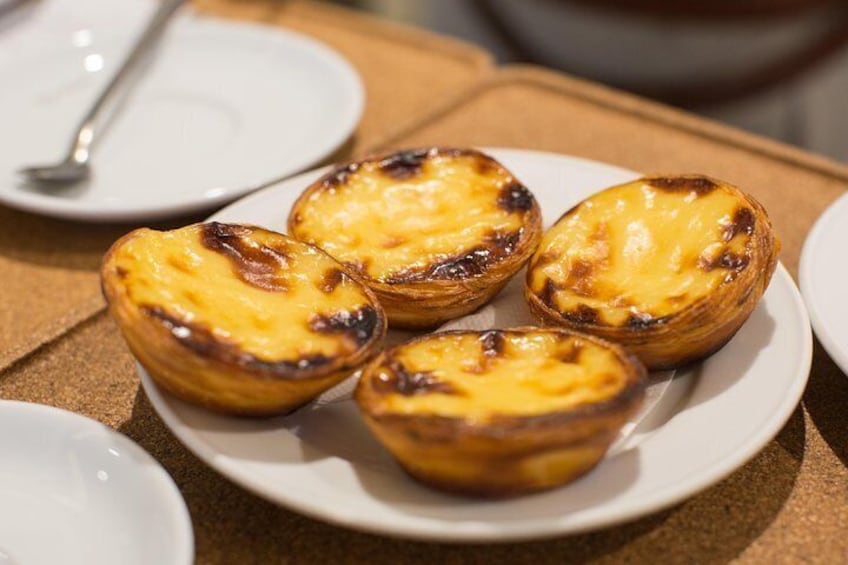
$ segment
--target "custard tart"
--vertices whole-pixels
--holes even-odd
[[[372,292],[349,275],[342,266],[319,249],[277,233],[256,227],[212,222],[169,231],[135,230],[117,241],[106,254],[101,272],[102,288],[112,314],[132,351],[157,384],[188,402],[231,414],[268,415],[287,412],[305,403],[357,370],[379,350],[385,331],[385,316]]]
[[[427,328],[469,313],[493,297],[528,260],[542,236],[540,206],[528,189],[498,162],[478,151],[469,149],[429,148],[403,151],[343,165],[307,187],[290,212],[287,229],[293,237],[318,246],[355,272],[377,294],[392,327]]]
[[[519,328],[509,330],[455,331],[427,335],[387,350],[365,368],[354,395],[369,428],[410,476],[438,489],[466,495],[500,497],[546,489],[565,484],[593,468],[604,455],[626,421],[636,412],[643,401],[646,376],[644,367],[620,347],[597,338],[559,329]]]
[[[779,243],[766,212],[754,198],[727,183],[700,175],[647,177],[600,192],[569,210],[545,235],[527,270],[525,295],[531,310],[543,324],[561,326],[618,342],[637,355],[649,369],[674,368],[708,356],[729,341],[753,311],[767,287],[776,265]]]

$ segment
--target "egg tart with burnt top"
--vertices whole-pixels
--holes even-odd
[[[651,176],[602,191],[572,208],[547,232],[528,267],[525,295],[531,310],[544,324],[562,326],[616,341],[638,356],[649,369],[674,368],[708,356],[728,342],[750,315],[766,289],[776,265],[779,244],[765,209],[753,198],[728,183],[702,176]]]
[[[473,149],[429,148],[397,152],[342,165],[308,187],[295,203],[287,220],[290,235],[319,247],[354,271],[377,294],[392,327],[427,328],[469,313],[493,297],[526,262],[541,238],[541,213],[531,192],[497,161]]]
[[[562,329],[519,328],[507,330],[455,331],[427,335],[387,350],[365,368],[354,395],[369,428],[410,476],[441,490],[467,495],[501,497],[552,488],[573,480],[597,465],[628,419],[637,411],[643,401],[646,373],[642,364],[617,345]]]
[[[157,384],[188,402],[227,413],[245,415],[267,415],[285,413],[305,403],[357,370],[378,351],[385,332],[385,315],[372,292],[349,275],[341,265],[319,249],[286,236],[256,227],[212,222],[169,231],[138,229],[118,240],[106,254],[100,274],[109,309],[134,354]]]

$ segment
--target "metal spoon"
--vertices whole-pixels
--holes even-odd
[[[96,119],[130,72],[156,42],[172,16],[186,0],[162,0],[158,9],[136,42],[126,59],[80,123],[77,129],[67,156],[61,162],[51,165],[35,166],[19,169],[18,173],[30,181],[40,183],[67,184],[79,181],[89,176],[90,168],[91,147],[96,131]]]

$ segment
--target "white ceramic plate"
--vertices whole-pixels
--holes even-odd
[[[175,484],[162,467],[146,452],[126,437],[97,422],[70,412],[37,404],[0,400],[0,564],[60,563],[68,565],[132,564],[189,565],[193,560],[193,535],[189,513]]]
[[[848,292],[848,265],[845,260],[845,247],[848,242],[848,195],[843,195],[830,206],[818,220],[808,235],[802,250],[799,269],[799,282],[816,335],[828,353],[844,373],[848,374]]]
[[[579,481],[552,491],[505,501],[481,501],[443,495],[409,480],[365,428],[353,403],[340,391],[330,391],[319,400],[290,416],[258,421],[224,417],[194,408],[159,390],[140,368],[143,386],[159,414],[178,438],[211,467],[258,495],[316,518],[357,529],[412,538],[448,541],[506,541],[580,532],[625,521],[678,502],[720,480],[756,454],[777,433],[793,411],[805,387],[811,360],[811,332],[801,297],[783,266],[779,266],[761,304],[738,334],[721,351],[699,365],[679,373],[650,414],[639,422],[632,440]],[[634,178],[636,173],[585,160],[550,154],[513,150],[487,149],[532,190],[540,202],[547,226],[580,199],[605,187]],[[283,231],[288,210],[302,189],[321,173],[317,171],[286,181],[244,199],[213,216],[215,220],[250,222]]]
[[[170,27],[154,60],[100,134],[94,150],[92,179],[70,187],[53,189],[26,185],[15,173],[23,165],[56,162],[64,153],[79,119],[120,64],[127,46],[126,35],[82,37],[77,45],[62,43],[55,49],[20,48],[13,59],[0,64],[0,201],[6,205],[38,213],[82,220],[107,221],[150,219],[212,208],[279,178],[290,175],[329,155],[351,135],[362,113],[365,98],[358,75],[348,63],[328,47],[309,38],[276,28],[196,17],[180,17]]]
[[[78,0],[0,0],[0,66],[15,59],[24,51],[47,49],[51,46],[63,45],[72,46],[97,40],[101,34],[120,34],[128,45],[145,20],[152,15],[159,0],[86,0],[82,3]],[[193,13],[185,8],[179,17]]]

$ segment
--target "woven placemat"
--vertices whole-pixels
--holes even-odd
[[[234,18],[287,27],[325,41],[349,59],[361,75],[367,94],[366,108],[362,121],[349,142],[328,161],[351,157],[441,107],[478,82],[492,70],[492,56],[477,47],[415,29],[382,21],[344,8],[306,2],[198,0],[195,7],[203,15]],[[97,226],[42,218],[0,206],[0,273],[5,281],[0,297],[0,370],[99,311],[103,308],[96,271],[103,253],[116,238],[137,225]],[[170,227],[198,220],[200,216],[175,220],[161,226]]]

